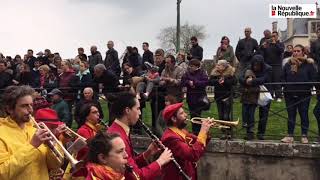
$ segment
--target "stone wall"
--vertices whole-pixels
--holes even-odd
[[[198,174],[199,180],[320,180],[320,164],[319,160],[320,156],[320,144],[299,144],[301,143],[289,144],[281,143],[273,141],[246,141],[242,140],[226,141],[212,139],[208,145],[206,153],[198,163]],[[133,140],[134,147],[141,150],[146,148],[149,144],[151,142],[149,138],[143,137],[135,137]]]

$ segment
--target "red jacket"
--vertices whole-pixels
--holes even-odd
[[[180,135],[170,128],[167,128],[163,134],[161,141],[167,147],[172,151],[173,155],[176,160],[180,165],[186,174],[190,177],[192,177],[192,180],[196,180],[197,178],[196,163],[205,152],[205,148],[204,144],[199,141],[197,136],[189,133],[181,135],[184,132],[180,131]],[[174,162],[170,162],[170,163],[163,167],[163,179],[178,180],[184,180],[183,176],[179,172],[179,171],[173,163]]]
[[[95,136],[97,132],[96,128],[93,125],[86,123],[80,127],[77,132],[78,134],[87,139],[89,139]],[[89,151],[89,148],[87,147],[85,147],[79,151],[76,157],[77,160],[84,160],[86,157]],[[72,175],[74,176],[72,177],[86,177],[87,175],[87,170],[85,167],[80,169]]]
[[[75,74],[73,70],[69,70],[68,72],[64,72],[60,75],[59,76],[59,83],[58,85],[63,94],[65,100],[68,101],[72,101],[74,98],[76,92],[79,85],[79,79]]]
[[[118,133],[124,142],[126,147],[126,152],[128,155],[128,164],[133,167],[133,171],[139,176],[141,180],[153,180],[160,175],[161,172],[159,164],[157,162],[153,162],[150,164],[147,163],[144,158],[142,153],[137,156],[134,155],[133,148],[131,142],[130,137],[128,137],[125,131],[117,122],[117,120],[116,119],[108,129],[107,132],[110,133]],[[133,175],[135,174],[126,171],[125,174],[125,179],[128,180],[134,180],[138,179]]]

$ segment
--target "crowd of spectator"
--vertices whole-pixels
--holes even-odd
[[[170,104],[183,101],[186,93],[186,99],[191,117],[201,117],[201,112],[210,109],[210,103],[206,90],[206,86],[214,86],[214,99],[217,105],[218,118],[222,120],[231,121],[233,99],[238,96],[234,92],[235,87],[240,93],[240,101],[242,105],[242,124],[247,130],[246,139],[251,140],[255,138],[254,134],[255,110],[259,108],[259,121],[257,138],[263,141],[266,128],[271,101],[264,106],[258,105],[261,86],[267,83],[266,87],[271,94],[275,103],[284,100],[287,108],[288,116],[288,135],[281,140],[292,144],[297,111],[301,117],[302,143],[308,143],[307,135],[309,126],[308,112],[312,88],[320,89],[318,85],[312,83],[318,81],[319,77],[317,72],[320,64],[320,30],[317,31],[318,39],[310,44],[310,51],[301,45],[285,45],[279,40],[278,32],[264,31],[264,35],[259,44],[257,40],[251,37],[251,28],[245,28],[244,33],[245,37],[238,42],[234,51],[227,36],[223,36],[214,58],[213,69],[209,72],[202,68],[203,48],[199,45],[196,37],[191,37],[191,49],[187,52],[180,51],[175,54],[166,54],[163,49],[157,49],[154,53],[150,51],[148,42],[142,43],[143,55],[140,54],[137,47],[128,46],[123,55],[119,57],[113,41],[108,41],[104,60],[96,45],[90,47],[90,55],[86,56],[84,48],[78,48],[78,53],[74,59],[68,60],[62,59],[58,53],[52,53],[48,48],[34,56],[33,50],[29,49],[22,59],[19,54],[13,58],[0,54],[0,90],[10,85],[30,85],[38,91],[35,97],[35,110],[42,107],[51,107],[57,111],[59,118],[71,127],[73,119],[79,124],[79,115],[80,107],[88,103],[93,103],[97,104],[101,117],[104,118],[101,106],[99,102],[99,97],[107,100],[109,109],[109,125],[114,119],[112,105],[114,101],[114,94],[123,91],[132,91],[141,102],[141,109],[145,107],[145,102],[150,101],[152,113],[152,128],[160,136],[164,127],[159,114],[164,109],[166,102]],[[320,104],[319,101],[314,110],[315,117],[320,123]],[[232,129],[224,130],[222,138],[232,138]],[[192,124],[193,133],[197,134],[200,130],[198,125]],[[141,132],[139,127],[134,127],[137,133]],[[308,84],[293,84],[301,82],[311,82]],[[1,113],[2,117],[6,112],[2,109]]]

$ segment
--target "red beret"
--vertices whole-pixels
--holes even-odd
[[[165,121],[166,122],[171,119],[171,118],[183,105],[183,103],[175,103],[177,104],[173,104],[166,107],[165,108],[163,111],[162,116],[163,114],[163,118]]]
[[[55,110],[48,108],[44,108],[37,110],[35,116],[35,120],[38,122],[44,122],[50,129],[50,127],[53,128],[61,124],[63,124],[63,122],[60,122],[57,114]]]

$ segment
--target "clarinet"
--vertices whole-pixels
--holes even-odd
[[[152,133],[152,132],[144,123],[140,118],[137,123],[139,123],[139,124],[145,131],[152,140],[163,150],[166,148],[156,135]],[[192,180],[192,178],[187,175],[183,170],[179,163],[174,159],[174,156],[172,160],[172,161],[176,167],[179,171],[180,174],[187,180]]]

